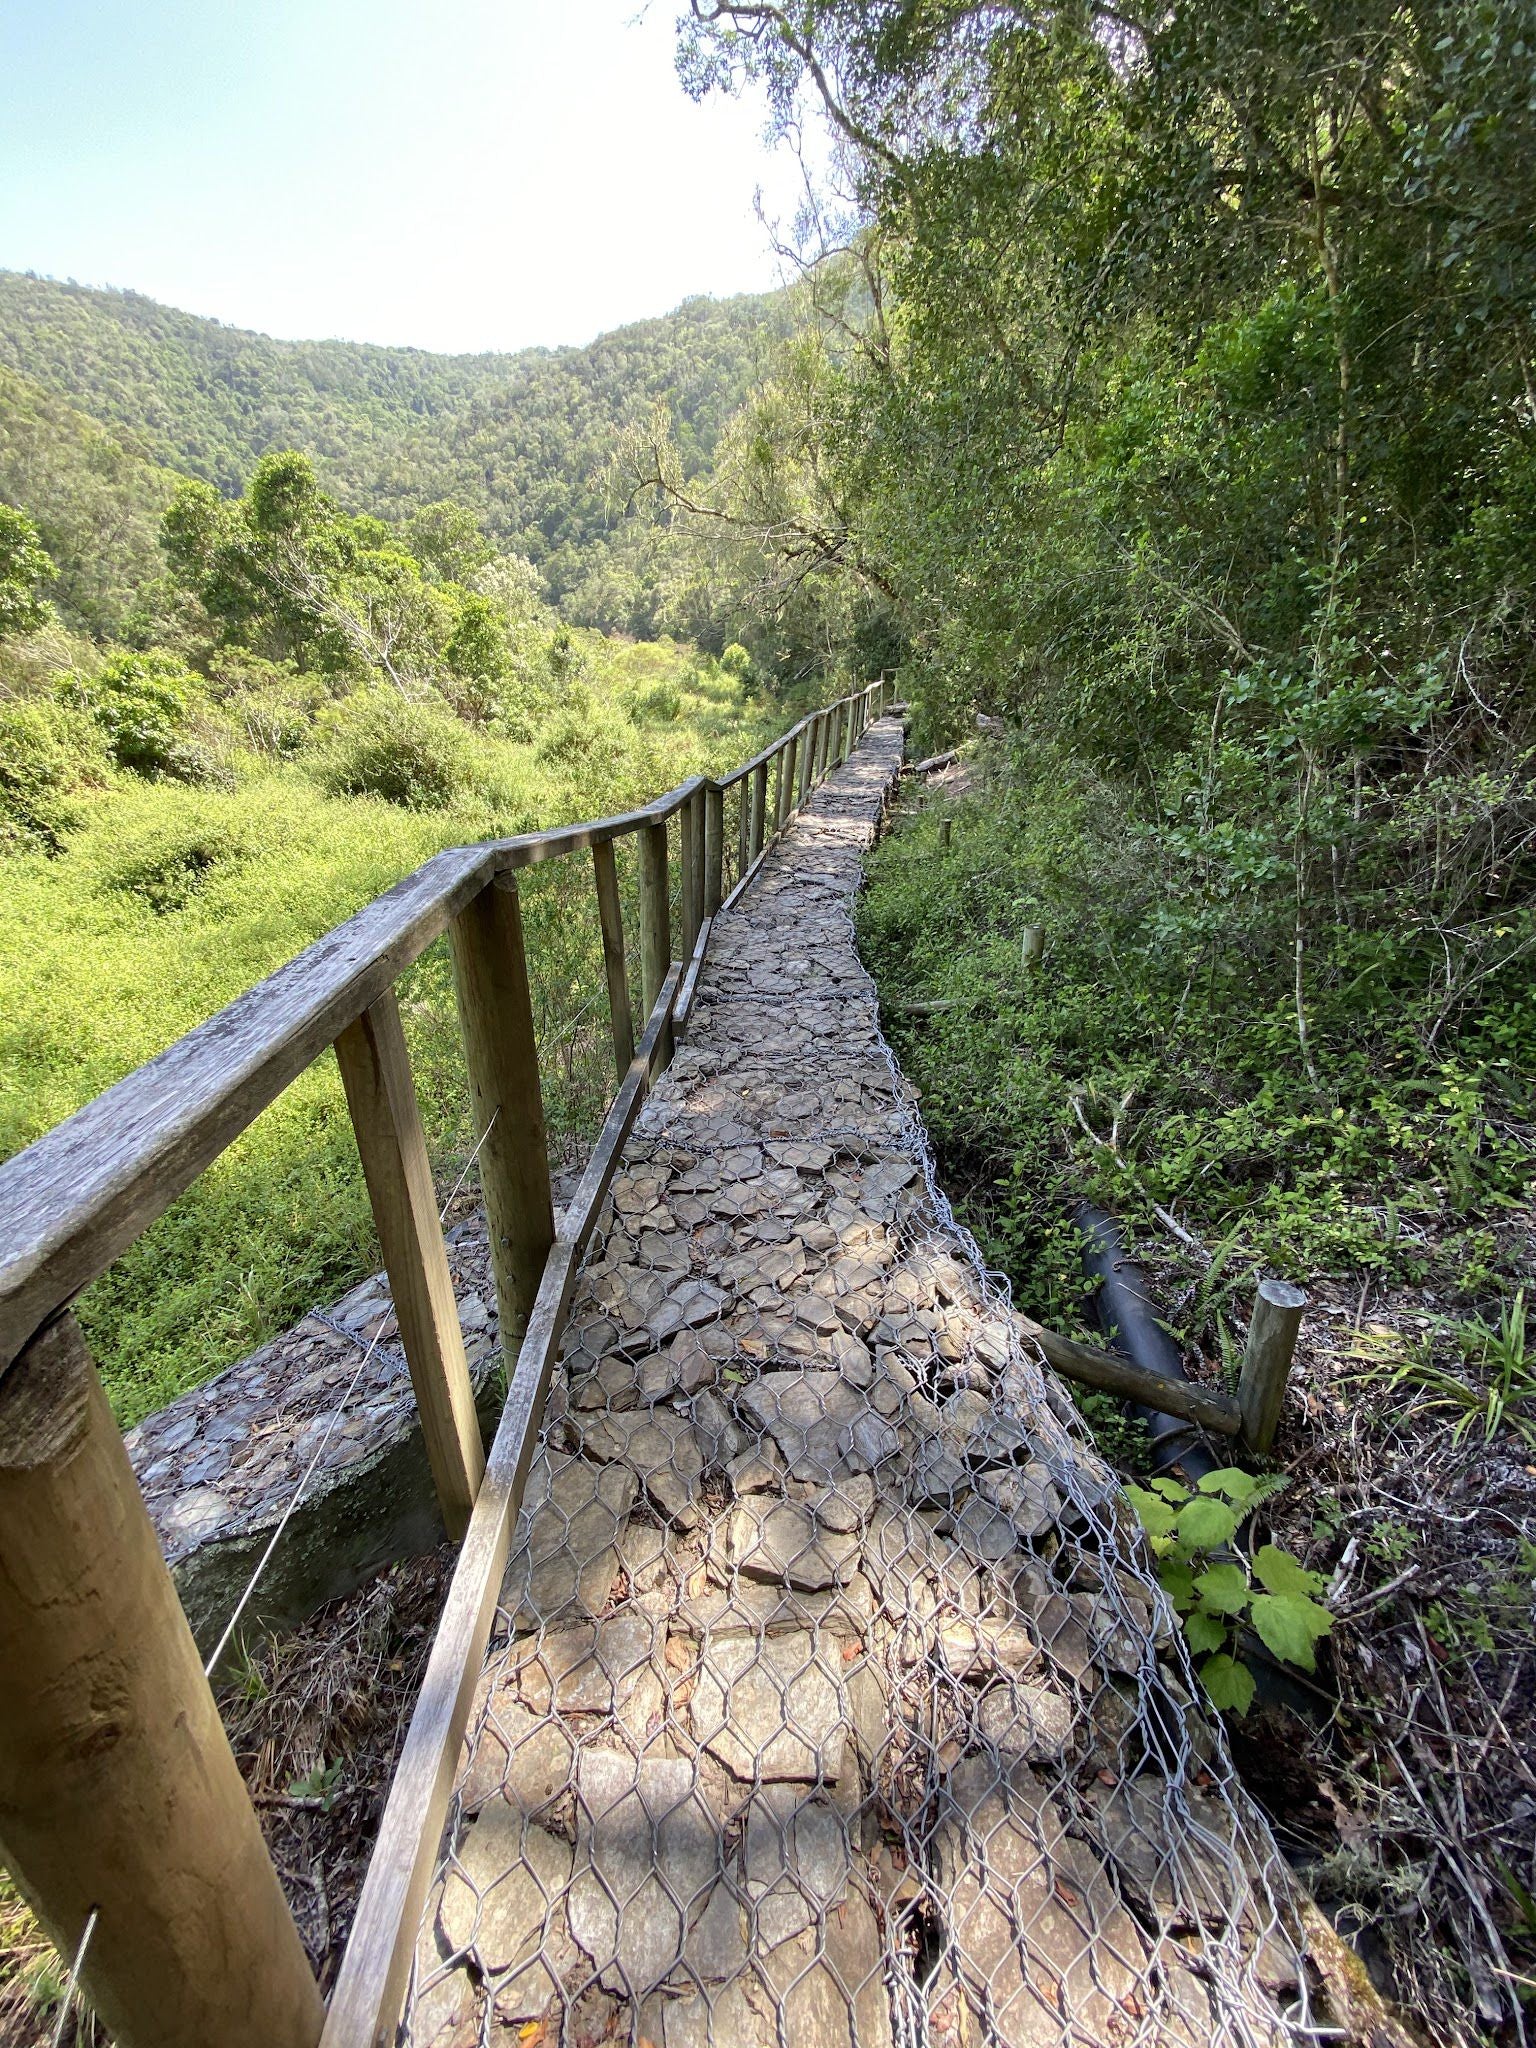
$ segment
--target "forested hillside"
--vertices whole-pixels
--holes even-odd
[[[738,589],[698,581],[690,540],[665,506],[630,515],[617,457],[629,438],[665,423],[694,478],[708,470],[783,314],[771,301],[704,302],[580,349],[449,360],[406,350],[270,342],[125,296],[5,276],[0,290],[0,1157],[16,1150],[445,845],[626,809],[702,767],[733,767],[779,716],[785,683],[817,687],[807,661],[786,677],[770,624],[745,613]],[[372,1264],[377,1254],[334,1072],[308,1074],[86,1298],[82,1311],[120,1414],[128,1420],[228,1361]],[[595,930],[552,871],[529,886],[540,1028],[552,1042],[549,1117],[574,1143],[601,1104],[607,1061],[589,1018],[602,969]],[[408,1010],[435,1154],[447,1166],[461,1144],[463,1105],[445,966],[435,955],[412,972]],[[730,638],[738,618],[763,658]]]
[[[259,456],[279,448],[308,452],[347,509],[397,523],[425,505],[449,497],[474,511],[501,552],[522,555],[539,569],[544,593],[582,624],[649,629],[658,593],[633,551],[614,553],[624,508],[608,485],[608,468],[620,433],[662,403],[689,476],[708,469],[724,427],[759,374],[787,313],[777,298],[693,299],[668,316],[616,330],[587,346],[456,357],[351,343],[275,341],[144,299],[0,271],[0,433],[0,497],[34,512],[56,556],[91,553],[107,474],[125,525],[151,530],[169,494],[162,471],[205,479],[226,496],[238,494]],[[108,524],[108,541],[142,573],[144,552]],[[102,595],[99,577],[78,599],[82,620]],[[81,415],[105,432],[88,436]]]

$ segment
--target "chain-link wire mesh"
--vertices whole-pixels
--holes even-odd
[[[420,2048],[503,2041],[692,2048],[916,2048],[922,2043],[1266,2044],[1305,2028],[1306,1995],[1273,1842],[1241,1794],[1124,1501],[937,1188],[918,1112],[885,1047],[847,912],[901,741],[887,721],[820,793],[715,939],[688,1038],[638,1123],[581,1280],[546,1413],[418,1948],[404,2036]]]

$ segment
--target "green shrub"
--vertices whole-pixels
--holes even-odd
[[[592,723],[579,709],[569,706],[557,712],[547,723],[534,750],[539,761],[556,766],[571,766],[582,760],[591,750],[596,734]]]
[[[70,798],[81,790],[106,781],[107,751],[96,725],[87,715],[55,701],[34,699],[0,704],[0,850],[42,848],[57,851],[77,812]]]
[[[1322,1575],[1307,1570],[1288,1552],[1269,1542],[1249,1556],[1232,1546],[1241,1522],[1261,1502],[1287,1482],[1225,1466],[1202,1477],[1194,1489],[1168,1476],[1153,1478],[1147,1488],[1132,1485],[1126,1490],[1156,1559],[1159,1582],[1172,1601],[1191,1652],[1200,1659],[1199,1674],[1213,1705],[1245,1714],[1254,1697],[1255,1679],[1241,1655],[1243,1631],[1250,1626],[1273,1657],[1309,1672],[1315,1670],[1315,1644],[1331,1631],[1332,1617],[1317,1597],[1325,1590]]]
[[[202,685],[176,656],[153,648],[143,653],[123,652],[112,656],[94,676],[72,675],[59,688],[63,701],[88,713],[98,725],[117,764],[137,774],[193,781],[203,778],[210,765],[205,755],[192,744],[188,729],[192,707]]]
[[[637,722],[672,723],[679,717],[682,707],[682,694],[675,683],[669,681],[657,683],[637,692],[630,699],[631,714]]]
[[[356,692],[323,716],[317,726],[313,765],[321,787],[338,796],[371,796],[416,812],[447,808],[472,791],[477,782],[475,749],[469,735],[451,714],[433,704],[409,702],[377,691]]]

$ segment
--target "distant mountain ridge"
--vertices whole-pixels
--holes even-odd
[[[558,600],[600,561],[617,519],[601,477],[616,435],[658,398],[667,401],[687,467],[707,468],[722,428],[764,366],[767,347],[788,325],[782,294],[690,299],[668,315],[618,328],[585,346],[452,356],[410,348],[332,341],[280,341],[162,305],[137,293],[102,290],[0,271],[0,385],[0,496],[36,511],[39,435],[69,470],[111,469],[144,523],[157,519],[169,471],[203,478],[233,496],[259,456],[272,448],[297,447],[315,456],[324,482],[352,510],[397,520],[423,504],[449,496],[475,510],[500,548],[525,554],[538,565]],[[93,445],[85,421],[106,431]]]

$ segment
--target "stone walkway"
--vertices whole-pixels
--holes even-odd
[[[888,1061],[848,915],[902,740],[887,720],[818,794],[735,911],[719,920],[688,1037],[636,1126],[574,1304],[419,1946],[404,2036],[419,2048],[498,2042],[650,2044],[650,2048],[898,2048],[916,2045],[1278,2041],[1297,1973],[1269,1880],[1274,1848],[1242,1802],[1151,1589],[1129,1512],[931,1186],[916,1105]]]

